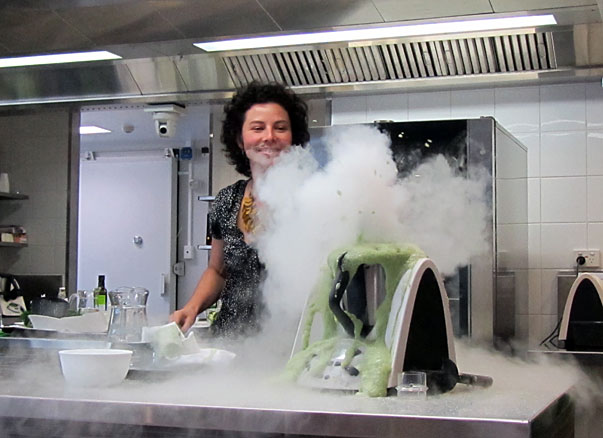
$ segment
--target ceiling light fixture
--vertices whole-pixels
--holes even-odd
[[[297,45],[364,40],[442,34],[464,32],[482,31],[553,25],[557,23],[553,15],[542,15],[479,19],[448,22],[430,23],[361,29],[271,36],[238,39],[197,43],[193,45],[208,52]]]
[[[99,127],[99,126],[90,125],[88,126],[80,126],[79,131],[80,135],[95,134],[100,134],[108,133],[113,132],[107,129]]]
[[[39,55],[8,58],[0,58],[0,68],[40,65],[96,61],[121,59],[121,56],[115,54],[107,51],[91,51],[89,52],[66,53],[43,55]]]

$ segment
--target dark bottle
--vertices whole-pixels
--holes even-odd
[[[102,310],[107,310],[107,291],[105,285],[105,275],[98,275],[98,286],[94,289],[94,293],[95,303],[96,307]]]

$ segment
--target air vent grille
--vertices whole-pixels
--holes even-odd
[[[325,85],[358,82],[371,82],[409,79],[492,74],[497,73],[548,70],[557,68],[553,47],[552,32],[534,33],[395,43],[323,49],[280,50],[276,53],[225,56],[223,60],[235,85],[240,87],[254,80],[281,82],[293,86]]]

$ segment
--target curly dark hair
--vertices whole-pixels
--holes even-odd
[[[293,91],[278,83],[262,83],[254,81],[248,84],[246,88],[237,91],[230,101],[224,107],[225,117],[222,124],[221,142],[225,145],[224,150],[229,162],[235,166],[236,171],[247,177],[251,177],[250,163],[240,145],[243,124],[247,110],[256,103],[275,103],[281,105],[287,112],[290,119],[292,134],[292,144],[304,146],[309,140],[310,136],[308,130],[307,105]]]

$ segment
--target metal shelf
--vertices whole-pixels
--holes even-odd
[[[0,200],[22,200],[30,198],[26,195],[18,193],[2,192],[0,192]]]
[[[27,243],[11,242],[0,242],[0,247],[27,247],[28,245]]]
[[[29,196],[22,194],[18,193],[4,192],[0,192],[0,200],[24,200],[29,199]],[[0,247],[12,247],[16,248],[27,247],[28,245],[27,243],[13,242],[0,242]]]

